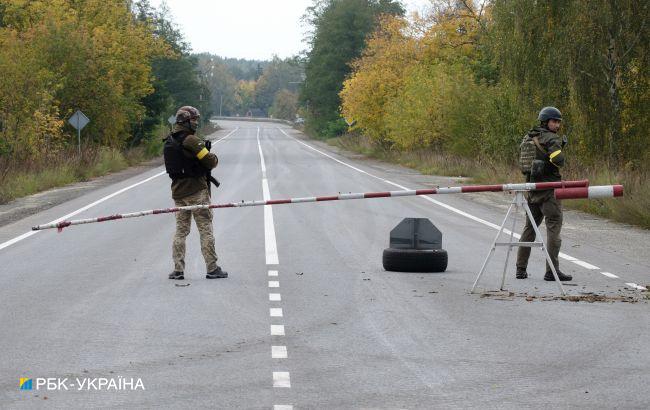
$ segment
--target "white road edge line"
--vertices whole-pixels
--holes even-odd
[[[276,239],[274,225],[272,206],[265,204],[264,209],[265,243],[266,263],[268,265],[275,265],[279,264]],[[260,126],[257,129],[257,141],[260,158],[263,179],[262,180],[263,197],[265,201],[270,200],[270,193],[268,183],[266,176],[266,167],[260,141]]]
[[[641,286],[635,283],[624,283],[628,286],[638,290],[642,290],[645,291],[649,289],[644,286]]]
[[[580,260],[574,260],[576,261],[571,261],[575,264],[584,267],[585,269],[592,270],[600,270],[600,268],[596,266]]]
[[[87,210],[120,194],[147,182],[166,173],[166,171],[162,171],[150,177],[105,196],[96,201],[89,204],[70,213],[50,222],[51,223],[57,223],[67,219]],[[33,235],[43,231],[30,231],[10,240],[0,244],[0,250],[5,248]]]
[[[60,222],[70,218],[120,194],[156,178],[166,173],[165,170],[154,175],[117,191],[74,211],[55,220],[48,223],[50,224]],[[0,244],[0,250],[1,250],[18,242],[42,231],[30,231]],[[219,142],[227,138],[239,129],[238,127],[227,135],[214,142]]]
[[[274,410],[293,410],[293,406],[291,405],[274,405]]]
[[[310,149],[343,165],[363,174],[364,174],[393,186],[397,187],[403,190],[409,190],[411,189],[388,180],[369,173],[340,160],[303,142],[296,138],[287,134],[282,128],[277,127],[285,136],[291,138],[297,142]],[[467,218],[497,230],[499,230],[500,226],[477,217],[454,207],[436,200],[428,196],[419,196],[419,197]],[[599,268],[586,262],[580,260],[572,256],[560,252],[559,257],[578,265],[591,270],[598,270]],[[504,229],[503,233],[507,235],[513,234],[513,237],[520,239],[521,235],[516,233],[512,233],[509,229]]]

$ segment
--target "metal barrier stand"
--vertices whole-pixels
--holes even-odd
[[[504,291],[506,273],[508,266],[510,254],[513,247],[541,247],[547,262],[550,267],[561,294],[565,297],[566,293],[560,281],[556,270],[549,256],[544,240],[534,219],[524,194],[527,191],[517,190],[506,215],[494,240],[491,248],[483,264],[471,289],[471,293],[474,293],[476,287],[479,281],[486,269],[487,265],[494,254],[497,246],[507,246],[507,254],[502,276],[500,289]],[[513,241],[519,209],[520,207],[525,210],[526,218],[531,223],[536,235],[536,240],[533,242],[523,242]],[[498,242],[498,241],[514,208],[514,214],[511,231],[508,242]]]

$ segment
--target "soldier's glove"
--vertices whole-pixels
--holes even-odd
[[[568,143],[568,140],[567,135],[564,135],[562,138],[562,144],[561,142],[562,148],[563,150]]]
[[[204,143],[205,145],[205,147],[209,152],[211,149],[212,144],[210,140],[206,140]]]

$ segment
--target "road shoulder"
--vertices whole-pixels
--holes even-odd
[[[61,187],[51,189],[28,196],[16,199],[6,204],[0,205],[0,227],[4,226],[71,200],[75,199],[90,192],[115,184],[152,169],[163,165],[162,155],[139,165],[135,166],[86,181],[75,183]]]

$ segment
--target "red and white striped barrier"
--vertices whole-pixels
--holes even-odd
[[[155,214],[174,213],[182,210],[213,209],[286,204],[297,203],[333,201],[340,200],[363,199],[425,195],[482,192],[518,191],[579,188],[586,189],[589,180],[580,180],[578,181],[570,181],[490,185],[482,185],[455,187],[448,187],[429,189],[360,193],[352,193],[329,196],[295,198],[272,200],[245,201],[233,203],[205,205],[199,205],[142,211],[124,214],[119,214],[101,217],[60,222],[35,226],[31,230],[39,230],[56,228],[60,231],[68,226],[131,218]]]
[[[622,185],[610,185],[606,186],[578,187],[555,189],[555,195],[556,199],[592,199],[603,198],[622,197],[624,192]]]

